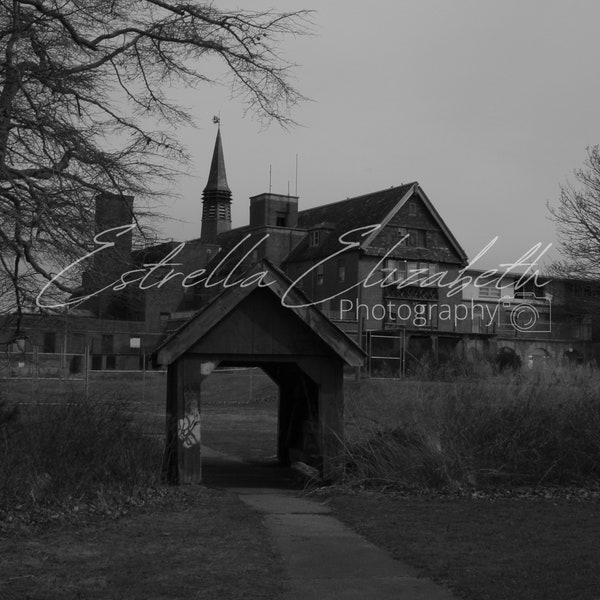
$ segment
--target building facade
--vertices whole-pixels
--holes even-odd
[[[231,204],[234,200],[227,181],[222,140],[219,129],[204,192],[200,237],[184,242],[169,242],[134,250],[130,233],[114,236],[114,247],[97,255],[83,278],[81,295],[90,299],[70,308],[23,316],[18,337],[14,332],[14,317],[3,317],[1,341],[9,352],[39,352],[64,356],[57,368],[77,370],[77,360],[69,355],[89,354],[93,369],[115,369],[128,365],[147,366],[147,358],[163,337],[209,303],[223,288],[239,283],[248,269],[263,259],[284,272],[296,288],[373,357],[368,369],[400,375],[424,360],[458,360],[496,357],[501,352],[512,352],[524,365],[554,359],[587,361],[597,359],[598,319],[594,319],[599,286],[588,282],[485,272],[469,268],[469,258],[417,181],[301,211],[297,196],[264,193],[250,198],[248,226],[231,227]],[[132,225],[133,197],[100,195],[97,206],[97,231]]]

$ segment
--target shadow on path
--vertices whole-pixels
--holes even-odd
[[[256,489],[297,490],[302,489],[303,485],[302,480],[294,470],[288,467],[282,467],[276,458],[261,460],[248,461],[226,455],[207,447],[203,446],[202,451],[202,479],[204,484],[210,487],[225,489],[233,489],[237,488]]]

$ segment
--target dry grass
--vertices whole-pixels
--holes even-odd
[[[368,380],[347,386],[346,399],[349,476],[361,483],[382,483],[410,489],[461,489],[485,486],[540,485],[545,484],[582,484],[600,479],[600,372],[587,368],[564,368],[456,379],[452,381],[418,381]]]
[[[145,490],[159,484],[162,447],[156,440],[143,435],[138,426],[134,424],[132,411],[121,403],[96,401],[87,403],[74,399],[57,405],[32,405],[0,409],[0,475],[0,509],[8,510],[17,505],[76,505],[81,502],[134,497],[144,494]]]

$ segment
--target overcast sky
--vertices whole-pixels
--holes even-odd
[[[476,0],[328,0],[314,5],[292,0],[277,2],[278,10],[314,8],[314,36],[287,40],[282,47],[286,58],[297,63],[294,84],[313,101],[301,105],[292,115],[302,125],[286,132],[274,124],[264,132],[224,86],[203,87],[180,95],[196,118],[198,129],[179,132],[193,158],[189,175],[181,178],[177,190],[180,196],[164,209],[180,221],[164,224],[165,234],[184,241],[200,234],[201,192],[206,182],[216,131],[211,117],[220,111],[228,181],[233,193],[233,226],[242,226],[248,222],[248,196],[268,191],[271,164],[273,193],[295,193],[295,154],[299,157],[298,191],[302,209],[417,180],[471,258],[496,235],[501,239],[477,266],[493,267],[516,259],[536,243],[555,243],[555,226],[548,218],[547,202],[557,204],[560,187],[585,160],[587,146],[600,143],[600,61],[598,39],[600,4],[597,0],[492,1]],[[249,10],[270,5],[262,1],[240,3]]]

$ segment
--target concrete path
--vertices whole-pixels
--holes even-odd
[[[238,494],[242,501],[265,515],[264,519],[282,555],[288,574],[286,600],[456,600],[450,593],[432,582],[418,577],[412,568],[394,559],[333,517],[325,504],[300,497],[292,488],[295,480],[288,470],[251,465],[210,451],[204,454],[205,479],[208,484],[228,488]],[[236,471],[242,477],[235,477]]]

